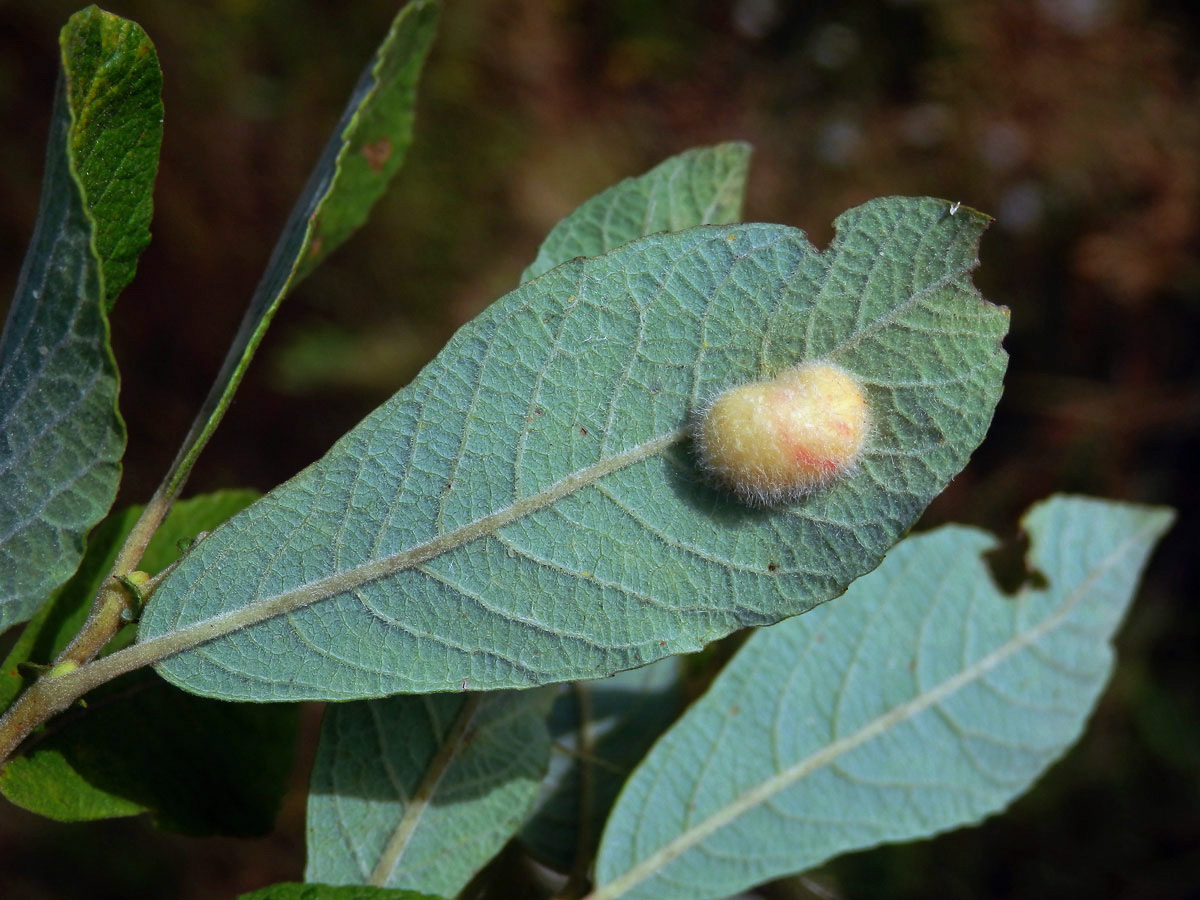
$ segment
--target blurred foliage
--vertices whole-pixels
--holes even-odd
[[[198,467],[191,491],[236,485],[267,489],[322,454],[337,437],[415,373],[458,325],[514,285],[548,228],[587,196],[690,145],[740,138],[755,144],[747,216],[801,226],[824,243],[835,214],[876,194],[933,194],[996,214],[977,278],[988,298],[1013,308],[1009,383],[992,431],[970,467],[930,509],[927,524],[955,519],[1011,533],[1020,510],[1057,488],[1174,505],[1181,510],[1120,641],[1121,668],[1086,738],[1031,796],[980,829],[846,858],[815,876],[840,897],[1189,897],[1200,880],[1200,721],[1196,566],[1189,565],[1200,536],[1200,483],[1192,475],[1200,441],[1200,16],[1179,0],[854,0],[836,5],[751,0],[452,0],[424,83],[413,153],[371,224],[286,302],[232,410]],[[395,11],[396,0],[113,0],[107,8],[140,21],[156,42],[165,74],[166,127],[152,243],[113,323],[130,439],[124,500],[145,500],[204,395],[285,216],[358,74]],[[0,859],[24,860],[14,896],[67,896],[67,867],[47,850],[68,834],[76,855],[91,845],[110,883],[88,885],[89,896],[225,897],[301,871],[302,823],[294,810],[270,846],[226,844],[215,873],[196,861],[217,855],[212,845],[149,838],[136,866],[119,849],[136,839],[126,824],[42,830],[7,807],[0,814]],[[9,296],[35,213],[56,59],[54,35],[76,5],[60,0],[11,0],[0,7],[0,278]],[[771,887],[770,896],[807,896],[796,884]]]

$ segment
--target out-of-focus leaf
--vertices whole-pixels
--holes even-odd
[[[670,657],[643,668],[625,672],[604,680],[577,682],[561,687],[548,722],[553,745],[548,776],[543,780],[533,812],[519,834],[523,843],[540,861],[567,872],[580,854],[594,854],[605,821],[623,783],[657,738],[669,727],[682,709],[683,698],[680,683],[681,657]]]
[[[458,333],[417,379],[340,440],[326,457],[218,529],[163,582],[142,619],[139,653],[174,653],[158,670],[188,690],[229,699],[351,699],[402,692],[515,687],[601,676],[695,649],[740,627],[773,623],[840,594],[850,581],[872,568],[965,462],[985,432],[1001,388],[1007,314],[980,298],[969,279],[986,216],[933,199],[892,198],[873,201],[838,218],[836,240],[822,255],[796,229],[766,225],[712,226],[642,238],[600,257],[568,262],[504,297]],[[770,374],[804,359],[828,359],[857,376],[867,392],[874,427],[856,468],[834,484],[787,507],[750,509],[700,476],[689,453],[690,424],[708,397],[732,384]]]
[[[709,690],[660,741],[626,784],[605,830],[596,865],[596,900],[644,898],[690,900],[725,897],[782,874],[806,870],[838,854],[886,842],[909,840],[975,822],[1002,809],[1023,792],[1077,739],[1113,668],[1112,638],[1132,597],[1147,557],[1173,518],[1167,510],[1075,498],[1056,498],[1033,508],[1023,522],[1032,542],[1029,562],[1045,585],[1024,585],[1014,597],[1004,594],[993,581],[984,557],[995,542],[975,528],[948,527],[906,540],[892,551],[879,569],[855,582],[844,596],[825,608],[752,635]]]
[[[747,143],[731,142],[708,147],[696,148],[666,160],[641,176],[629,178],[588,200],[558,224],[542,244],[534,262],[523,272],[523,283],[572,258],[597,256],[637,238],[662,231],[679,231],[699,225],[732,223],[740,219],[751,150]]]
[[[352,886],[333,886],[322,884],[282,883],[241,895],[237,900],[446,900],[443,898],[407,890],[398,890],[358,885]]]
[[[119,290],[133,277],[138,255],[146,247],[162,126],[161,76],[153,46],[138,25],[90,6],[72,17],[60,34],[62,71],[57,85],[39,215],[0,342],[0,515],[0,629],[24,619],[77,569],[88,531],[106,514],[115,495],[126,436],[117,408],[118,374],[109,343],[107,315]]]
[[[162,827],[190,833],[258,834],[270,829],[291,761],[295,724],[295,708],[234,705],[200,699],[172,687],[144,670],[124,677],[88,696],[88,705],[50,724],[26,755],[13,760],[0,772],[0,793],[24,808],[65,822],[150,813]],[[93,598],[140,510],[133,508],[112,515],[97,528],[79,571],[26,627],[0,673],[0,701],[6,706],[22,686],[19,662],[50,663],[82,625]],[[142,561],[150,573],[164,568],[180,554],[177,544],[215,527],[259,496],[254,491],[226,491],[179,502],[155,535]],[[132,638],[123,632],[113,644],[118,647]]]
[[[551,699],[549,693],[533,691],[480,694],[449,693],[331,705],[326,712],[308,801],[308,880],[342,884],[369,883],[457,895],[475,873],[496,854],[521,825],[548,767],[549,741],[545,721]]]

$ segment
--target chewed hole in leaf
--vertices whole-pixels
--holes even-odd
[[[1045,575],[1029,565],[1030,538],[1023,530],[1011,539],[999,543],[992,549],[981,555],[998,589],[1007,596],[1014,597],[1026,589],[1042,590],[1048,586],[1048,581]]]

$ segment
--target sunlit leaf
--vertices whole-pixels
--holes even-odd
[[[398,787],[384,777],[383,767],[395,768],[390,751],[372,761],[385,742],[383,731],[397,732],[405,738],[396,749],[402,763],[413,759],[406,742],[410,731],[436,743],[448,711],[464,705],[455,695],[361,702],[331,706],[322,728],[309,811],[309,879],[330,882],[370,878],[399,824],[415,814],[413,805],[393,796]],[[583,683],[559,697],[551,721],[557,746],[553,771],[541,788],[539,809],[523,836],[543,857],[568,866],[579,842],[593,849],[601,826],[623,777],[669,720],[661,717],[677,699],[664,682],[678,670],[673,657],[637,673],[598,683]],[[691,150],[584,203],[552,232],[525,278],[579,255],[597,255],[644,234],[736,219],[739,215],[750,149],[740,143]],[[520,823],[519,814],[533,797],[530,781],[508,784],[488,778],[489,794],[449,811],[421,818],[421,829],[403,837],[403,851],[391,865],[387,883],[457,893],[467,878],[498,849]],[[582,729],[590,749],[609,758],[602,772],[593,767],[594,757],[573,752]],[[664,690],[644,695],[655,702],[631,702],[630,690],[646,686],[644,673],[655,675],[654,686]],[[525,698],[517,708],[525,717],[543,715],[544,696]],[[539,722],[536,766],[545,769],[545,725]],[[520,759],[528,759],[529,737],[511,734],[507,746],[521,748]],[[438,838],[437,830],[449,830],[463,839],[450,845]],[[475,762],[470,754],[445,761],[457,769]],[[378,776],[372,790],[363,790],[360,783],[372,771]],[[658,731],[647,727],[651,715],[659,717]],[[594,697],[595,703],[576,703],[577,696]],[[410,773],[414,782],[424,774],[419,767]],[[501,751],[500,758],[516,758],[510,749]]]
[[[885,842],[910,840],[978,821],[1019,797],[1078,737],[1113,668],[1112,637],[1130,602],[1146,559],[1173,516],[1163,509],[1058,497],[1035,507],[1025,519],[1036,577],[1013,597],[998,589],[983,557],[995,541],[975,528],[948,527],[906,540],[893,550],[879,569],[854,583],[843,597],[812,613],[753,634],[706,694],[655,747],[624,788],[603,836],[592,899],[700,900],[725,897],[777,876],[810,868],[835,855]]]
[[[564,219],[553,229],[541,246],[534,262],[524,271],[523,283],[572,258],[597,256],[637,238],[662,231],[678,231],[703,224],[727,224],[740,219],[751,150],[749,144],[732,142],[690,150],[666,160],[645,174],[625,180],[588,200]]]
[[[841,215],[832,247],[820,255],[796,229],[767,225],[707,227],[637,240],[603,256],[564,264],[506,296],[461,330],[416,380],[344,437],[326,457],[218,529],[164,582],[144,615],[138,640],[175,655],[159,665],[163,675],[192,691],[232,699],[350,699],[401,692],[516,687],[600,676],[694,649],[743,626],[775,623],[841,593],[849,582],[874,566],[967,459],[985,432],[1001,388],[1007,314],[983,300],[969,282],[986,216],[933,199],[887,198]],[[874,430],[854,472],[786,508],[752,509],[704,481],[693,466],[688,434],[696,412],[717,390],[811,358],[830,359],[857,376],[868,392]]]
[[[678,657],[671,657],[653,665],[604,680],[578,682],[559,693],[549,722],[555,743],[550,772],[543,784],[532,816],[522,831],[522,841],[542,861],[568,872],[578,854],[593,851],[603,823],[625,776],[678,712]],[[627,179],[583,203],[553,229],[522,278],[526,281],[572,258],[600,255],[632,240],[662,231],[677,231],[705,224],[726,224],[740,219],[750,156],[750,145],[735,142],[693,149],[665,161],[643,175]]]

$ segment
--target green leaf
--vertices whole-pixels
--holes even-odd
[[[567,872],[581,855],[592,859],[603,827],[623,782],[660,734],[669,727],[682,709],[681,658],[676,656],[602,680],[577,682],[564,686],[557,697],[548,722],[553,745],[548,775],[543,781],[532,813],[520,833],[521,841],[540,861]]]
[[[413,718],[416,731],[435,743],[441,740],[439,727],[430,727],[435,711],[447,718],[463,705],[455,696],[444,698],[396,698],[383,702],[365,701],[331,707],[325,719],[309,808],[309,879],[330,881],[366,879],[376,867],[379,854],[361,846],[360,809],[346,810],[350,804],[383,814],[373,841],[381,848],[411,807],[402,800],[347,800],[337,786],[374,768],[379,795],[387,799],[395,787],[381,775],[377,751],[385,721],[400,720],[406,737]],[[596,255],[644,234],[633,225],[659,230],[665,222],[674,230],[710,221],[730,221],[739,215],[750,148],[740,144],[692,150],[591,200],[562,222],[542,247],[538,259],[547,269],[575,255]],[[486,843],[476,839],[450,849],[435,834],[414,834],[389,882],[457,893],[470,875],[491,857],[520,821],[511,814],[510,790],[454,812],[464,823],[450,828],[455,834],[490,835]],[[636,714],[652,707],[639,701],[628,711],[630,684],[617,679],[596,691],[599,723],[583,721],[573,691],[561,696],[555,706],[556,738],[571,745],[581,725],[612,741],[602,749],[628,768],[649,747],[638,740],[648,722]],[[569,864],[580,829],[581,765],[575,756],[559,753],[551,776],[541,790],[541,809],[525,840],[552,849]],[[587,841],[593,844],[621,781],[607,771],[589,779]],[[637,674],[633,684],[642,688],[646,673],[658,673],[655,685],[677,670],[674,657]],[[363,743],[367,760],[344,750],[347,723],[356,724],[355,739]],[[538,728],[539,757],[531,762],[544,769],[544,729]],[[420,859],[427,858],[440,879],[431,883]],[[526,737],[511,736],[509,747],[526,747]],[[456,767],[471,761],[465,755],[452,761]],[[631,718],[618,722],[620,712],[634,712]],[[525,793],[516,806],[524,806],[532,794]],[[577,690],[591,694],[591,685],[584,683]],[[415,783],[423,774],[415,770],[410,780]],[[608,699],[624,707],[610,710]],[[419,846],[433,839],[433,849]],[[379,712],[394,709],[385,720]],[[431,854],[446,851],[446,860]]]
[[[146,245],[161,132],[161,77],[152,43],[136,24],[91,7],[73,16],[61,32],[62,67],[52,116],[40,210],[0,343],[0,561],[0,629],[26,619],[79,565],[88,531],[105,515],[115,495],[126,436],[117,408],[118,374],[109,343],[107,313],[120,289],[133,277],[137,256]]]
[[[197,697],[174,688],[145,670],[117,679],[89,696],[88,707],[50,726],[46,736],[0,771],[0,793],[16,805],[58,821],[81,821],[150,813],[159,828],[195,835],[257,836],[271,831],[293,758],[297,711],[294,705],[233,704]]]
[[[162,76],[153,44],[138,24],[91,6],[73,15],[60,35],[70,112],[69,153],[72,171],[82,189],[93,230],[93,248],[101,266],[106,311],[111,309],[116,297],[134,277],[139,257],[150,241],[149,227],[153,211],[153,192],[163,131]]]
[[[271,263],[265,282],[286,273],[287,278],[274,304],[365,222],[370,211],[400,167],[412,142],[417,84],[436,31],[440,5],[434,0],[413,0],[397,14],[384,41],[353,92],[342,118],[295,208]]]
[[[734,630],[805,612],[872,568],[965,462],[985,432],[1001,389],[1007,312],[984,302],[969,282],[986,216],[933,199],[891,198],[872,202],[840,216],[833,247],[819,255],[797,230],[768,224],[709,227],[647,237],[600,257],[566,263],[499,300],[460,332],[417,378],[337,443],[326,457],[218,529],[162,584],[142,619],[139,654],[162,659],[160,673],[191,691],[231,699],[352,699],[402,692],[518,687],[605,675],[697,648]],[[769,374],[807,358],[827,358],[858,376],[868,391],[874,428],[856,471],[793,506],[753,510],[705,482],[692,465],[688,424],[707,398],[728,385]]]
[[[0,772],[0,793],[24,808],[64,822],[133,815],[150,810],[161,827],[189,833],[258,834],[270,829],[290,765],[296,715],[292,707],[246,707],[200,699],[167,685],[150,672],[127,675],[89,696],[88,705],[49,725],[27,755],[12,761]],[[140,510],[133,508],[111,515],[96,530],[80,570],[30,622],[4,664],[0,680],[0,705],[7,706],[23,684],[17,665],[27,661],[50,663],[84,622],[92,599]],[[216,526],[257,497],[253,491],[226,491],[179,502],[154,537],[142,562],[149,572],[164,568],[180,554],[176,544]],[[118,646],[132,638],[123,632],[113,643]]]
[[[0,710],[5,710],[26,686],[27,678],[18,667],[28,663],[38,666],[51,664],[84,624],[99,586],[110,571],[119,549],[140,512],[140,507],[131,507],[110,514],[95,528],[90,537],[84,557],[72,578],[54,593],[49,601],[43,604],[24,627],[0,669]]]
[[[678,231],[703,224],[728,224],[740,219],[751,150],[747,143],[733,142],[693,149],[667,160],[641,176],[629,178],[592,198],[559,223],[543,243],[534,262],[523,272],[523,283],[572,258],[597,256],[637,238],[663,231]]]
[[[417,83],[436,32],[440,8],[436,0],[412,0],[395,16],[388,34],[355,87],[342,116],[287,221],[211,391],[197,417],[174,466],[169,487],[172,491],[182,484],[200,451],[216,428],[275,313],[285,296],[363,223],[403,161],[412,140]]]
[[[24,663],[48,664],[54,661],[84,624],[103,580],[109,573],[120,549],[142,510],[141,506],[133,506],[109,515],[93,532],[84,558],[75,574],[27,624],[0,668],[0,711],[6,709],[23,687],[24,679],[17,667]],[[177,502],[149,543],[140,564],[144,572],[155,574],[163,570],[180,556],[180,542],[188,544],[202,533],[213,529],[261,496],[254,490],[225,490]],[[121,631],[106,650],[110,652],[129,643],[133,636],[131,628]]]
[[[1025,585],[1012,597],[995,585],[983,556],[995,543],[989,535],[967,527],[948,527],[906,540],[893,550],[879,569],[854,583],[844,597],[818,611],[753,635],[706,693],[664,737],[629,780],[608,823],[597,860],[595,900],[619,897],[694,900],[727,896],[786,873],[803,871],[848,850],[927,836],[993,815],[1022,793],[1078,738],[1113,666],[1111,639],[1129,604],[1146,558],[1173,518],[1168,510],[1073,498],[1056,498],[1034,507],[1023,521],[1032,543],[1029,562],[1046,586]]]
[[[242,895],[236,900],[443,900],[445,899],[408,890],[397,890],[357,885],[353,886],[332,886],[320,884],[281,883]]]
[[[521,825],[548,767],[549,741],[545,720],[552,699],[548,693],[535,691],[482,694],[439,694],[330,705],[326,710],[308,804],[308,881],[345,884],[368,883],[457,895],[476,872],[498,852]]]
[[[522,842],[543,862],[567,872],[581,854],[592,857],[604,821],[624,778],[678,713],[681,701],[678,689],[679,657],[669,657],[657,663],[601,681],[582,681],[566,686],[558,694],[549,723],[555,744],[548,777],[544,780],[533,813],[521,832]],[[677,231],[700,225],[729,223],[740,219],[751,150],[749,144],[734,142],[690,150],[667,160],[643,175],[628,179],[585,202],[554,228],[521,280],[527,281],[570,259],[600,255],[634,239],[661,231]]]

